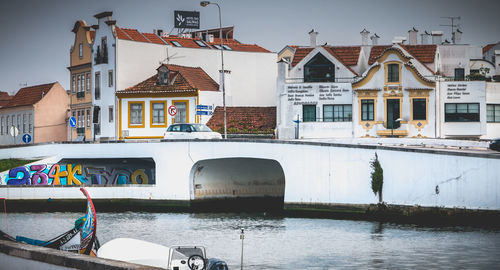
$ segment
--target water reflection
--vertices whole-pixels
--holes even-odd
[[[244,269],[363,269],[370,268],[393,269],[424,268],[457,269],[499,268],[500,262],[500,231],[456,227],[450,228],[431,228],[375,222],[321,219],[289,218],[261,214],[159,213],[98,213],[98,236],[102,243],[118,237],[130,237],[158,243],[166,246],[188,244],[205,245],[209,256],[225,259],[231,269],[239,269],[241,251],[240,228],[245,228]],[[8,216],[10,234],[47,239],[67,230],[82,213],[15,213]],[[0,228],[5,229],[5,220],[0,219]]]

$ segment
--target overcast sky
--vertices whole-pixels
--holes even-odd
[[[235,25],[235,38],[244,43],[257,44],[276,53],[287,44],[300,45],[308,45],[309,41],[308,33],[312,28],[319,32],[318,43],[326,43],[333,45],[359,45],[361,41],[359,32],[364,28],[381,36],[379,44],[389,44],[394,36],[407,36],[409,28],[415,27],[420,31],[443,30],[446,38],[450,39],[450,28],[439,25],[451,23],[440,16],[461,16],[460,24],[463,32],[462,42],[472,44],[483,45],[500,41],[500,1],[494,0],[338,0],[218,0],[222,10],[222,24],[226,26]],[[112,11],[118,26],[126,28],[135,28],[142,32],[152,32],[156,27],[169,32],[173,26],[173,10],[200,11],[201,28],[218,28],[218,12],[215,6],[201,7],[198,0],[83,0],[3,0],[0,13],[0,91],[16,92],[22,84],[33,85],[59,81],[65,89],[69,87],[69,51],[75,37],[71,30],[76,20],[83,19],[90,25],[97,23],[93,15],[105,11]]]

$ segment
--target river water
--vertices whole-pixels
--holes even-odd
[[[261,214],[223,214],[205,213],[201,214],[181,213],[144,213],[127,212],[123,213],[98,213],[97,233],[101,244],[118,237],[128,237],[141,239],[165,245],[186,245],[193,244],[206,246],[208,258],[216,257],[223,259],[228,263],[230,269],[240,269],[241,247],[240,228],[245,228],[244,251],[244,269],[411,269],[498,269],[500,262],[500,231],[458,227],[434,228],[361,221],[280,217]],[[74,221],[84,213],[10,213],[6,220],[4,215],[0,213],[0,228],[12,234],[43,239],[49,239],[71,228]]]

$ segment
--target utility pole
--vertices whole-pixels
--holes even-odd
[[[455,44],[455,28],[457,28],[457,30],[460,26],[457,22],[455,25],[455,21],[458,20],[459,20],[462,18],[459,16],[443,16],[440,18],[447,19],[451,20],[451,24],[445,24],[447,25],[440,24],[440,26],[442,26],[451,27],[452,39],[452,43]]]

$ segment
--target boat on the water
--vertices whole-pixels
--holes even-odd
[[[29,244],[39,246],[79,253],[89,255],[96,256],[97,251],[99,248],[99,242],[96,235],[96,227],[97,219],[94,205],[89,194],[84,188],[80,188],[80,189],[87,199],[86,215],[75,221],[75,226],[71,229],[49,240],[41,240],[20,236],[13,237],[7,233],[0,230],[0,239]]]
[[[215,258],[207,259],[206,254],[206,249],[202,246],[173,246],[169,247],[146,241],[129,238],[116,238],[102,245],[97,253],[97,257],[123,261],[157,267],[165,268],[171,270],[228,270],[227,264],[223,261]]]

